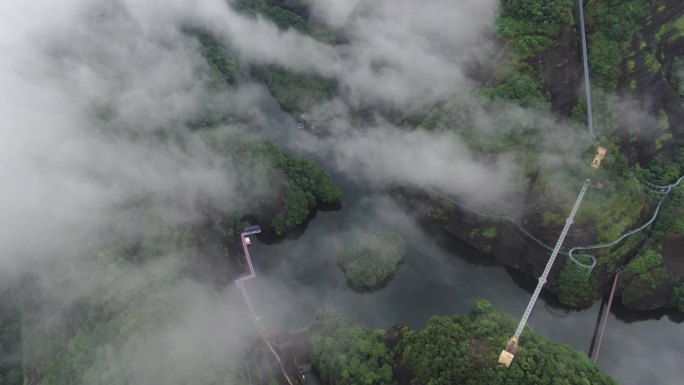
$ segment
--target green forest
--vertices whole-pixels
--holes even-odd
[[[488,301],[478,301],[469,314],[446,317],[433,316],[422,330],[412,330],[405,326],[398,325],[385,331],[365,329],[355,326],[334,312],[323,312],[318,317],[322,325],[312,338],[312,362],[325,384],[365,385],[374,384],[389,385],[399,383],[433,385],[468,384],[574,384],[578,385],[595,384],[617,384],[611,378],[601,371],[584,355],[566,346],[548,341],[528,329],[523,334],[523,342],[516,357],[518,364],[506,369],[497,363],[498,355],[515,327],[516,319],[497,311]]]
[[[405,245],[403,239],[398,234],[385,230],[383,231],[374,231],[364,234],[343,250],[338,260],[338,264],[342,269],[352,287],[363,289],[371,289],[385,282],[393,276],[405,258]]]
[[[508,156],[522,163],[529,182],[519,185],[518,195],[527,197],[526,211],[518,221],[551,246],[556,240],[545,233],[558,234],[583,180],[588,177],[600,183],[601,189],[593,189],[585,198],[571,230],[564,251],[571,247],[608,243],[646,222],[655,211],[661,198],[644,187],[643,180],[666,186],[684,175],[684,153],[680,141],[674,142],[671,119],[682,111],[667,105],[653,106],[654,122],[649,135],[640,137],[624,128],[620,120],[620,97],[640,91],[647,95],[658,95],[665,88],[677,90],[677,53],[684,43],[678,26],[682,19],[667,1],[588,1],[585,10],[589,32],[588,40],[595,123],[597,138],[592,142],[586,134],[586,102],[583,91],[565,91],[552,83],[559,77],[575,74],[580,87],[581,67],[573,69],[569,60],[558,60],[555,53],[579,52],[576,1],[557,1],[511,0],[502,2],[495,28],[507,47],[504,58],[491,72],[491,78],[476,93],[485,100],[485,111],[500,129],[490,133],[479,132],[472,123],[481,112],[480,104],[458,95],[430,110],[420,124],[421,128],[436,131],[454,131],[479,153]],[[642,309],[675,305],[675,289],[684,281],[684,277],[666,266],[676,263],[677,255],[668,252],[669,245],[681,239],[670,213],[681,212],[681,185],[664,199],[660,216],[652,226],[611,248],[602,248],[594,251],[598,264],[589,275],[566,258],[552,275],[553,289],[563,304],[584,308],[602,296],[606,283],[620,267],[641,269],[639,262],[646,255],[661,254],[647,286],[641,279],[625,277],[625,305]],[[497,249],[497,242],[505,238],[504,221],[492,224],[491,219],[483,218],[479,223],[471,223],[467,239],[480,250],[489,253]],[[497,112],[511,103],[540,111],[535,122],[513,120]],[[444,223],[461,211],[439,199],[424,211],[429,218]],[[589,166],[598,145],[608,149],[608,155],[597,172]],[[541,139],[556,127],[559,118],[565,126],[564,140],[549,142]],[[540,156],[551,148],[565,158],[559,164],[549,163]],[[641,90],[640,82],[658,83],[658,87]]]
[[[200,300],[188,297],[183,287],[190,285],[188,272],[198,255],[209,250],[215,250],[233,265],[221,281],[224,286],[241,273],[243,261],[236,240],[246,216],[258,218],[263,229],[281,237],[303,224],[321,207],[337,208],[342,202],[341,190],[335,185],[330,176],[311,160],[289,154],[280,146],[253,135],[219,135],[220,127],[229,124],[254,124],[252,115],[231,108],[219,110],[208,104],[205,113],[189,118],[185,125],[225,162],[226,170],[244,176],[236,188],[249,199],[238,209],[226,210],[223,202],[203,202],[213,214],[195,226],[168,227],[161,218],[151,216],[154,197],[144,197],[135,202],[128,202],[122,209],[130,223],[145,230],[132,236],[121,229],[114,229],[110,240],[98,249],[87,250],[92,256],[92,273],[106,278],[102,285],[134,277],[145,282],[139,292],[106,294],[98,291],[64,309],[68,321],[58,314],[45,318],[46,309],[67,306],[58,298],[52,298],[39,284],[28,281],[16,284],[3,298],[17,298],[17,302],[3,302],[0,308],[0,346],[3,358],[0,362],[0,385],[39,383],[49,385],[84,384],[132,384],[133,378],[139,381],[141,372],[149,371],[147,364],[131,354],[149,349],[158,354],[159,326],[180,322],[184,311],[177,303]],[[232,50],[202,29],[188,28],[185,32],[199,42],[199,54],[206,60],[199,70],[206,81],[206,88],[217,95],[238,86],[250,76],[247,67]],[[171,383],[218,384],[244,384],[250,368],[241,362],[228,364],[214,361],[209,356],[222,348],[208,343],[205,364],[192,367],[183,364],[183,358],[188,359],[197,352],[182,351],[157,361],[165,368],[175,368],[153,379],[165,378]],[[53,275],[65,277],[61,287],[79,284],[71,281],[71,272],[77,266],[54,266]],[[175,126],[162,133],[153,133],[169,140],[187,140],[186,134]],[[267,185],[254,182],[259,178],[249,178],[256,173],[270,181]],[[276,380],[268,371],[261,380],[265,383]],[[163,266],[173,264],[155,271],[148,266]],[[219,240],[206,240],[208,232]],[[109,115],[101,114],[99,118],[105,122]],[[259,351],[249,353],[259,357]],[[194,357],[191,362],[203,362]]]
[[[244,332],[249,343],[243,356],[228,362],[215,360],[225,354],[225,335],[202,337],[206,349],[192,350],[179,339],[172,347],[163,342],[167,325],[179,323],[186,312],[201,313],[204,296],[221,301],[217,292],[232,289],[232,280],[245,272],[238,234],[246,224],[259,224],[275,243],[302,229],[319,210],[340,209],[345,198],[330,174],[314,161],[257,135],[258,113],[228,101],[227,95],[257,83],[295,120],[332,101],[344,102],[348,91],[338,79],[311,71],[297,71],[269,60],[250,62],[210,26],[187,24],[182,31],[197,52],[196,75],[207,98],[198,102],[200,112],[154,131],[131,134],[137,143],[152,141],[183,146],[198,141],[236,181],[232,195],[198,200],[196,210],[204,215],[190,224],[172,225],[154,213],[155,197],[152,193],[121,204],[117,211],[126,228],[110,226],[103,241],[84,244],[67,263],[51,258],[36,274],[3,280],[0,307],[0,385],[150,384],[263,385],[286,384],[256,331]],[[560,257],[547,288],[569,308],[586,308],[603,296],[616,271],[622,269],[619,300],[629,309],[648,310],[666,308],[684,312],[684,277],[681,271],[681,246],[684,241],[684,182],[662,199],[644,187],[644,181],[666,185],[684,175],[684,142],[679,128],[684,90],[684,18],[680,4],[670,0],[588,0],[585,7],[597,138],[589,138],[580,60],[577,2],[572,0],[502,0],[493,23],[492,36],[500,56],[483,60],[491,63],[463,94],[452,95],[420,111],[397,111],[395,107],[346,105],[344,119],[370,127],[381,121],[400,130],[455,134],[483,163],[499,157],[521,165],[525,176],[513,190],[524,204],[516,213],[492,211],[497,216],[514,215],[521,225],[552,245],[583,181],[589,175],[600,187],[588,192],[564,247],[609,242],[646,221],[658,207],[661,213],[651,227],[615,246],[594,251],[598,265],[589,273]],[[329,385],[550,384],[617,384],[582,353],[545,339],[527,327],[514,363],[509,370],[495,363],[517,321],[480,300],[469,314],[432,317],[420,331],[399,324],[386,330],[358,327],[332,310],[321,311],[309,345],[314,372]],[[351,287],[372,290],[394,276],[407,254],[403,238],[389,231],[375,231],[356,238],[336,257]],[[349,38],[343,29],[332,29],[313,16],[305,1],[235,0],[228,5],[244,18],[272,22],[280,35],[297,32],[344,53]],[[461,234],[454,226],[465,212],[450,200],[419,194],[424,200],[418,213],[486,254],[496,254],[511,236],[510,223],[490,218],[469,221]],[[626,127],[624,98],[643,102],[651,123],[638,132]],[[202,283],[191,272],[205,253],[217,257],[207,262],[222,278]],[[503,263],[529,273],[539,272],[539,257],[524,255]],[[589,165],[599,144],[609,151],[600,169],[595,171]],[[96,111],[93,126],[106,128],[111,112],[106,105]],[[484,115],[499,129],[483,131],[474,123]],[[72,298],[56,298],[53,289],[74,294]],[[132,287],[110,292],[120,282],[130,282]],[[208,331],[218,325],[208,322],[200,325]],[[91,261],[87,266],[77,266],[75,260]],[[92,283],[90,276],[103,277],[103,282]],[[226,135],[225,126],[240,128]],[[41,273],[55,280],[39,281]]]

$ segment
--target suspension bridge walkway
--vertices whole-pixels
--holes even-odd
[[[587,104],[587,119],[589,134],[592,139],[595,139],[595,134],[593,122],[592,100],[591,81],[589,71],[587,40],[586,35],[584,11],[584,7],[583,0],[578,0],[579,17],[581,36],[581,40],[585,85],[585,89]]]
[[[542,275],[522,317],[514,335],[500,355],[499,362],[507,367],[511,365],[518,347],[519,339],[541,290],[545,283],[549,272],[558,253],[588,186],[590,181],[587,179],[574,205]],[[665,199],[669,196],[670,192],[684,180],[682,175],[676,182],[669,185],[657,185],[647,181],[642,181],[645,188],[651,192],[661,196],[651,219],[641,226],[625,233],[612,242],[588,246],[574,247],[568,252],[568,256],[573,262],[578,263],[578,259],[574,257],[574,253],[580,251],[593,250],[611,247],[650,226],[656,220]],[[596,138],[593,122],[591,84],[589,70],[586,29],[584,15],[584,5],[583,0],[578,0],[579,16],[586,96],[587,102],[587,115],[589,134],[592,139]],[[611,303],[620,273],[619,270],[616,274],[608,305],[600,333],[596,352],[593,361],[597,361]],[[605,149],[599,149],[600,158],[598,154],[592,166],[596,168],[600,167],[600,159],[605,153]],[[596,257],[588,255],[592,261],[591,269],[596,265]],[[515,222],[516,226],[521,227]]]
[[[588,178],[584,184],[570,213],[567,218],[566,223],[558,239],[557,243],[541,276],[516,330],[506,347],[501,353],[499,363],[503,364],[507,367],[511,365],[518,347],[519,340],[521,335],[543,287],[547,281],[548,275],[575,216],[588,187],[591,182]],[[684,179],[684,175],[675,182],[669,185],[661,186],[650,183],[644,185],[648,190],[657,193],[660,191],[666,191],[659,201],[655,211],[651,219],[641,226],[625,233],[614,241],[608,243],[590,246],[574,247],[569,251],[568,255],[574,262],[573,251],[605,248],[614,246],[623,240],[641,231],[651,225],[655,220],[659,213],[663,203],[673,188],[677,187]],[[616,273],[614,281],[605,315],[602,324],[596,348],[593,359],[596,364],[603,337],[607,322],[607,316],[610,309],[621,270]],[[595,265],[595,257],[592,257]]]
[[[564,229],[555,248],[549,246],[528,231],[512,216],[487,213],[464,204],[440,192],[424,187],[425,191],[448,201],[467,211],[482,217],[498,221],[507,221],[513,224],[520,232],[543,248],[552,252],[551,256],[526,309],[517,330],[504,351],[508,351],[514,355],[521,334],[535,304],[541,290],[545,283],[550,269],[558,254],[565,255],[578,267],[586,270],[590,273],[597,264],[596,258],[591,254],[577,254],[582,251],[595,250],[613,247],[628,238],[646,229],[657,219],[663,204],[670,193],[684,181],[683,175],[673,183],[666,185],[659,185],[643,180],[642,181],[645,190],[660,196],[653,214],[648,221],[638,227],[626,232],[611,242],[592,245],[571,247],[567,252],[560,251],[562,242],[567,234],[566,228]],[[586,180],[581,192],[582,199],[587,187],[591,185]],[[579,259],[579,255],[585,256],[590,262],[586,263]],[[568,219],[573,218],[576,213],[574,207]],[[600,335],[603,336],[603,328]]]
[[[573,222],[576,214],[590,184],[590,180],[588,178],[584,184],[566,221],[566,223],[561,233],[544,270],[538,281],[538,283],[525,311],[513,336],[504,350],[500,353],[499,363],[504,364],[507,368],[511,365],[518,347],[518,343],[523,330],[540,294],[543,287],[547,281],[547,277]]]

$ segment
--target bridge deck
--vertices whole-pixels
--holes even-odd
[[[597,363],[599,356],[601,346],[607,323],[608,317],[614,296],[617,284],[622,271],[621,269],[618,269],[615,276],[610,295],[608,302],[601,324],[601,326],[596,345],[592,359],[594,363]]]

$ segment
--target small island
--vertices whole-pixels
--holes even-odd
[[[405,258],[405,243],[398,234],[388,231],[374,231],[366,234],[354,243],[349,246],[341,253],[338,263],[346,275],[348,283],[352,289],[362,291],[373,291],[379,289],[391,279]]]

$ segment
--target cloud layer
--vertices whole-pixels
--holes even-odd
[[[130,357],[125,367],[134,369],[134,383],[182,382],[186,377],[168,378],[162,369],[184,367],[187,373],[237,359],[246,340],[237,337],[244,328],[240,298],[233,298],[230,289],[209,288],[183,279],[166,281],[158,277],[177,277],[189,261],[181,251],[169,251],[147,266],[123,267],[97,251],[118,234],[136,235],[147,230],[147,222],[132,220],[128,208],[145,203],[145,212],[161,226],[173,227],[191,224],[202,218],[199,202],[220,202],[225,210],[245,203],[235,190],[246,175],[237,175],[229,163],[183,125],[207,106],[225,104],[270,116],[255,106],[263,89],[247,84],[223,94],[207,93],[197,42],[182,32],[187,26],[201,26],[215,33],[247,63],[278,64],[295,71],[313,71],[337,79],[342,93],[329,105],[344,113],[366,103],[410,111],[420,110],[459,92],[469,92],[471,84],[465,75],[467,65],[480,48],[482,35],[490,30],[497,2],[431,0],[419,3],[407,0],[343,2],[322,1],[314,5],[314,14],[334,27],[340,26],[348,43],[333,48],[294,31],[281,31],[263,18],[248,18],[235,13],[224,0],[172,1],[98,1],[72,0],[57,2],[11,0],[0,4],[0,47],[8,54],[0,56],[0,112],[6,121],[0,128],[0,179],[4,183],[0,193],[0,243],[4,247],[0,262],[3,272],[30,273],[56,309],[66,313],[85,300],[99,306],[114,301],[135,302],[137,292],[150,292],[143,305],[160,300],[177,304],[173,315],[152,333],[136,334],[120,346],[120,357]],[[411,183],[439,189],[484,204],[503,196],[515,183],[519,170],[508,158],[479,159],[454,132],[404,131],[381,119],[363,128],[345,117],[331,124],[332,134],[329,138],[297,137],[307,153],[328,158],[338,171],[376,184]],[[97,361],[90,374],[99,373],[123,363],[114,360]],[[222,127],[218,134],[242,133],[240,127]],[[204,348],[214,355],[196,354]]]

